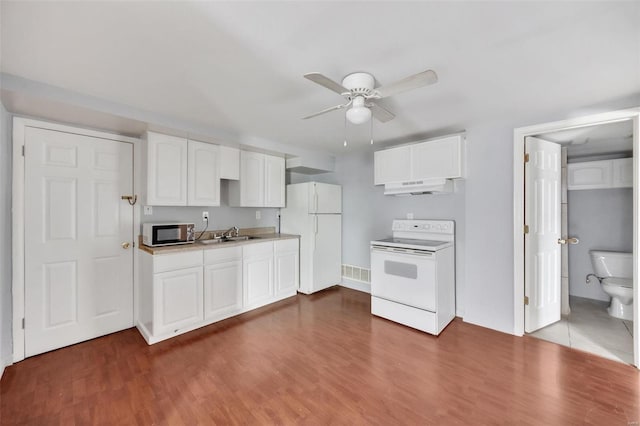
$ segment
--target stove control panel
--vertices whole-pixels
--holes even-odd
[[[437,234],[454,234],[454,222],[449,220],[402,220],[398,219],[393,221],[392,232],[417,232]]]

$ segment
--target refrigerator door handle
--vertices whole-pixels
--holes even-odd
[[[314,215],[314,226],[313,245],[313,249],[315,252],[317,244],[318,225],[318,216],[316,215]]]
[[[318,195],[317,191],[318,190],[314,191],[314,213],[318,213]]]

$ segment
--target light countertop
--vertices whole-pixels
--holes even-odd
[[[252,234],[250,240],[231,241],[220,243],[208,244],[198,241],[194,243],[157,247],[149,247],[139,243],[139,249],[150,254],[155,255],[184,252],[184,251],[205,250],[213,250],[223,248],[241,246],[263,242],[290,239],[295,239],[299,238],[299,235],[287,234],[272,233],[256,234]]]

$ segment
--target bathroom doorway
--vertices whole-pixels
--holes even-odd
[[[632,299],[633,204],[633,137],[633,126],[630,120],[539,134],[534,137],[555,145],[560,150],[559,167],[561,173],[559,210],[560,214],[561,244],[553,244],[560,249],[560,320],[531,331],[531,336],[599,355],[629,364],[633,363],[632,307],[628,306]],[[618,305],[618,312],[607,312],[612,297],[603,290],[610,287],[601,285],[607,273],[606,268],[602,272],[593,270],[591,254],[605,250],[602,261],[608,260],[607,252],[628,253],[628,271],[613,272],[621,284],[630,284],[625,287],[619,285],[613,291],[615,299],[619,301],[618,292],[627,292],[626,305]],[[525,315],[525,331],[529,330],[527,320]],[[608,262],[618,261],[613,258]]]
[[[637,325],[638,311],[637,265],[634,261],[637,252],[638,236],[637,212],[638,200],[637,169],[638,159],[632,157],[638,148],[638,125],[640,109],[627,110],[519,129],[515,130],[514,169],[514,324],[514,334],[522,335],[525,331],[533,336],[623,362],[638,365]],[[594,272],[589,255],[593,249],[632,253],[627,258],[627,289],[625,295],[633,294],[631,305],[626,308],[624,320],[607,313],[610,297],[603,289],[611,286],[599,284],[602,277],[593,276],[586,282],[587,275]],[[530,163],[524,168],[522,158]]]

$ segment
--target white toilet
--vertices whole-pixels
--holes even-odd
[[[611,303],[607,310],[609,314],[614,317],[626,320],[633,320],[633,260],[632,253],[596,250],[590,250],[590,255],[591,261],[595,275],[599,278],[603,291],[611,297]]]

